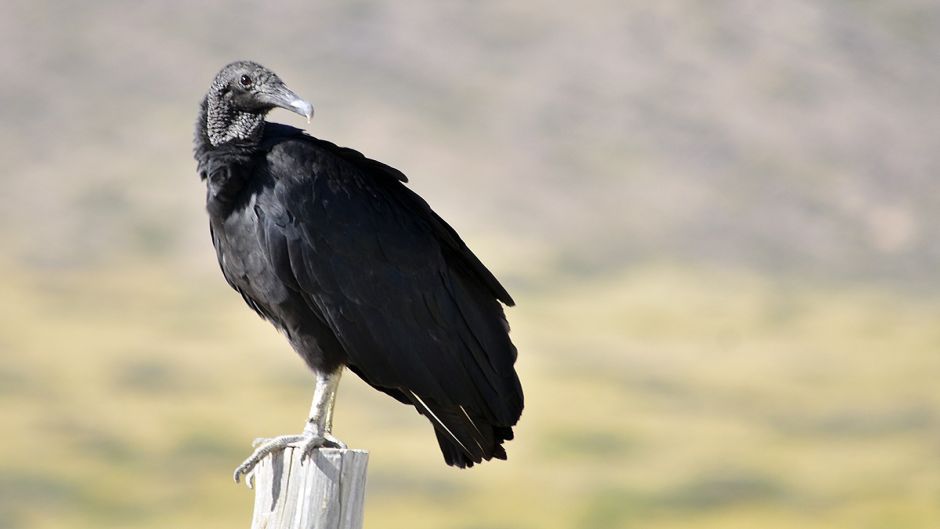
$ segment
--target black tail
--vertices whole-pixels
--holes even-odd
[[[432,403],[425,403],[419,400],[415,405],[419,412],[428,418],[434,427],[436,436],[446,463],[461,468],[468,468],[483,461],[495,458],[503,460],[508,458],[502,443],[514,438],[511,426],[497,425],[461,406],[443,406]]]
[[[507,460],[507,454],[502,445],[504,441],[513,440],[512,426],[518,421],[522,411],[522,392],[517,377],[515,381],[515,392],[507,404],[509,416],[495,420],[484,418],[481,414],[459,405],[442,405],[430,400],[422,399],[412,392],[396,388],[387,388],[370,383],[354,365],[347,366],[375,388],[391,396],[402,403],[413,405],[421,415],[425,416],[432,424],[445,461],[448,465],[463,468],[467,468],[493,458]]]

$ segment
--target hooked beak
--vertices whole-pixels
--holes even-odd
[[[314,109],[312,104],[301,98],[285,86],[281,85],[276,88],[273,92],[265,98],[267,102],[275,106],[280,107],[303,116],[307,118],[309,124],[314,114]]]

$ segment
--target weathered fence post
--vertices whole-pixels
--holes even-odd
[[[282,452],[275,453],[265,458],[254,470],[255,503],[251,529],[362,529],[364,495],[368,452],[363,450],[318,448],[302,465],[300,461],[301,451],[299,447],[290,446]]]

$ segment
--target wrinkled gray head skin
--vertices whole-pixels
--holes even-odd
[[[275,107],[281,107],[304,116],[310,121],[313,114],[313,106],[289,90],[277,75],[259,64],[249,61],[236,61],[225,66],[216,76],[206,97],[207,106],[206,125],[207,134],[212,145],[217,146],[234,141],[257,141],[262,136],[265,115]]]

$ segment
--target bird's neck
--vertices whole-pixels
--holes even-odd
[[[212,146],[217,147],[230,143],[237,143],[243,145],[257,145],[263,136],[265,115],[261,114],[240,111],[235,108],[224,99],[216,94],[210,94],[207,100],[205,123],[207,137]]]
[[[219,141],[218,129],[213,133],[211,106],[205,98],[200,107],[199,116],[196,124],[194,140],[194,157],[197,162],[197,170],[201,179],[207,183],[207,206],[210,216],[224,218],[232,209],[240,192],[249,180],[263,133],[264,123],[262,116],[259,123],[252,122],[252,134],[222,134],[223,141]]]

